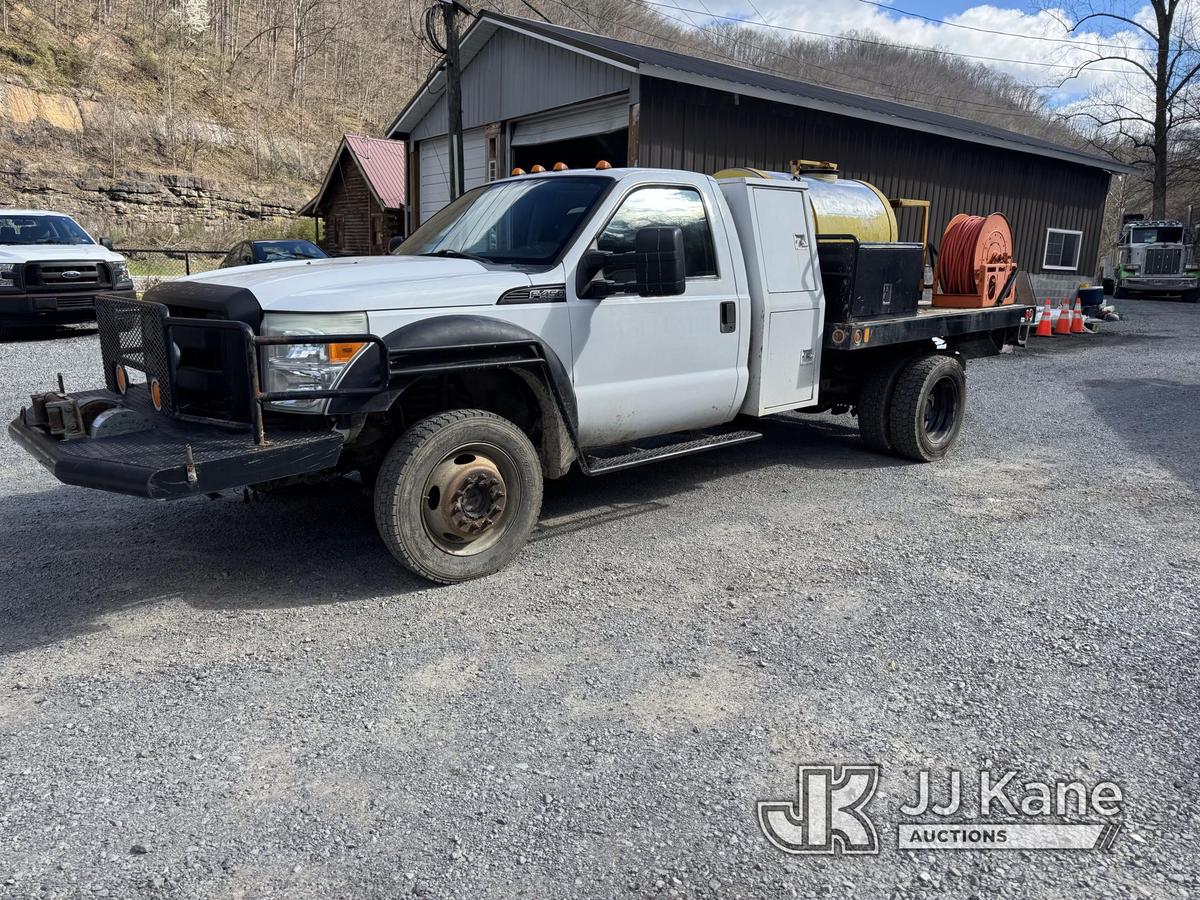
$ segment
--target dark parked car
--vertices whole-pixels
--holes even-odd
[[[253,264],[303,259],[314,259],[325,258],[329,255],[309,240],[288,240],[270,240],[244,241],[234,246],[221,262],[221,268]]]

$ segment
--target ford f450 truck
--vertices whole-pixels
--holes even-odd
[[[377,527],[391,554],[418,575],[447,584],[492,573],[517,556],[538,519],[544,479],[562,477],[573,464],[590,476],[755,440],[757,419],[790,411],[856,412],[866,446],[921,461],[938,460],[955,443],[964,417],[966,360],[1024,340],[1027,306],[938,310],[921,304],[925,246],[821,233],[846,221],[831,213],[866,188],[848,181],[820,213],[812,198],[833,188],[809,178],[711,177],[679,170],[607,169],[512,177],[471,190],[433,216],[390,256],[288,262],[212,272],[156,286],[140,300],[110,297],[96,307],[107,390],[40,393],[9,427],[12,436],[63,482],[162,500],[248,487],[266,490],[308,479],[356,473],[373,491]]]

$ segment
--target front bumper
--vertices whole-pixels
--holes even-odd
[[[1120,286],[1129,290],[1140,290],[1177,293],[1200,288],[1200,278],[1179,276],[1141,276],[1125,278],[1120,282]]]
[[[63,483],[153,499],[174,499],[267,482],[281,478],[312,473],[333,467],[338,462],[344,439],[338,431],[275,430],[266,445],[258,445],[252,432],[178,420],[156,412],[148,399],[132,393],[124,396],[108,391],[89,391],[62,395],[83,405],[90,402],[130,408],[142,415],[147,423],[145,430],[99,438],[83,437],[67,440],[52,435],[45,427],[29,423],[26,409],[8,426],[9,435]]]
[[[0,326],[31,326],[61,324],[90,321],[95,319],[95,300],[98,295],[112,296],[127,299],[136,299],[136,292],[132,289],[114,291],[106,289],[97,291],[48,293],[14,293],[0,292]]]

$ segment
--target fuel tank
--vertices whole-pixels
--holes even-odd
[[[816,220],[815,225],[818,236],[849,234],[854,236],[861,242],[895,243],[899,238],[895,214],[889,201],[876,187],[865,181],[839,178],[836,173],[808,172],[795,176],[789,173],[772,172],[746,167],[724,169],[714,174],[713,178],[765,178],[789,181],[800,180],[806,184]]]

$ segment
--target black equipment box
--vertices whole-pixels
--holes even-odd
[[[848,322],[858,318],[873,318],[893,316],[907,316],[915,314],[923,291],[923,249],[921,243],[877,243],[859,242],[853,235],[823,235],[818,238],[818,253],[826,302],[826,322]]]

